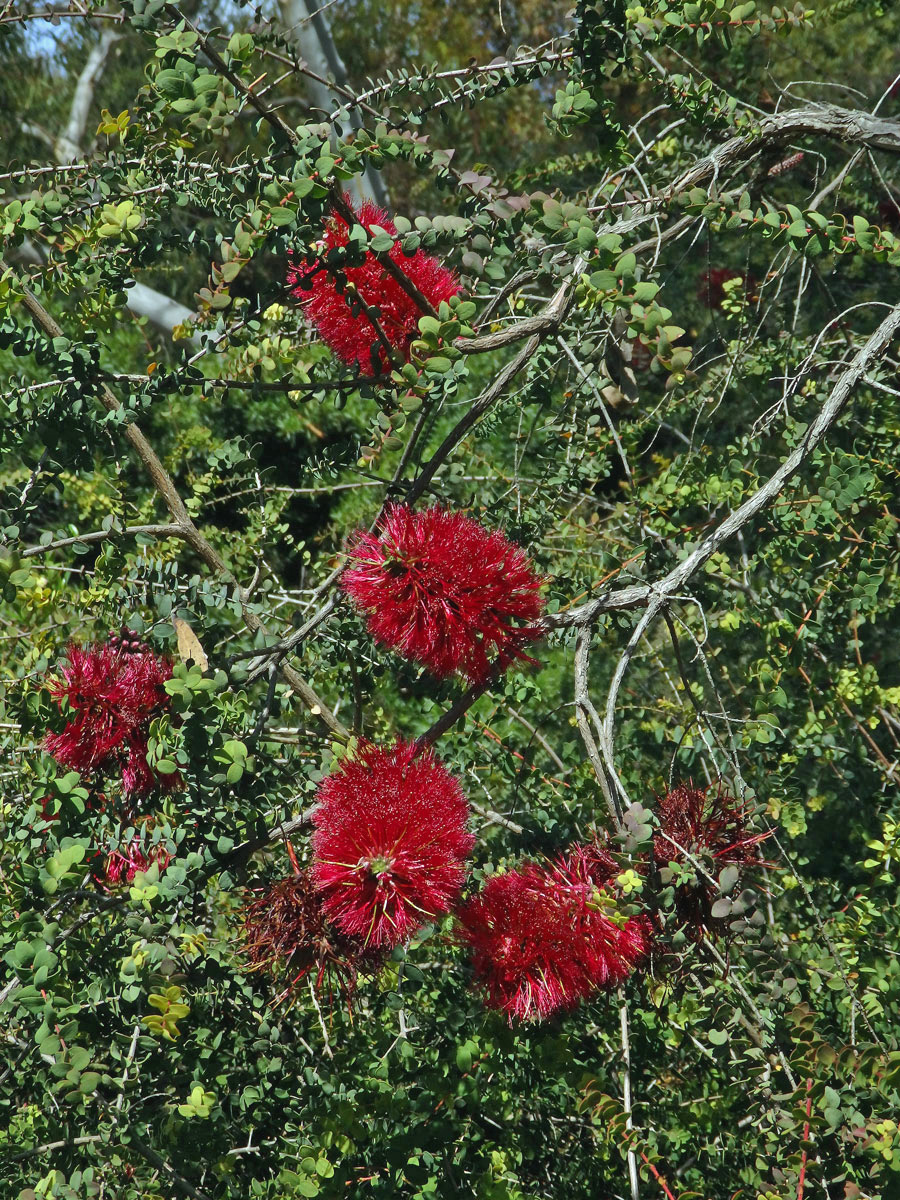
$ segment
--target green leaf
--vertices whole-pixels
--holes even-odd
[[[459,1070],[465,1073],[470,1072],[473,1062],[473,1054],[469,1041],[457,1047],[456,1054],[456,1064]]]
[[[154,86],[166,97],[173,98],[180,96],[185,85],[186,81],[181,73],[170,69],[166,69],[159,72],[153,79]]]
[[[637,302],[646,304],[653,300],[660,290],[660,286],[655,283],[647,281],[643,281],[635,284],[634,289],[634,298]]]
[[[724,895],[729,894],[735,887],[740,877],[740,871],[735,865],[728,865],[719,874],[718,880],[720,892]]]
[[[450,371],[452,367],[452,363],[450,359],[443,356],[435,356],[428,359],[425,364],[426,371],[431,374],[444,374]]]
[[[193,79],[191,85],[195,95],[200,96],[218,89],[220,82],[220,77],[213,74],[200,74]]]
[[[593,229],[587,227],[583,225],[578,228],[576,242],[579,250],[587,254],[596,247],[597,241],[597,236]]]

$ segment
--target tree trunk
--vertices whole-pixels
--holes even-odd
[[[324,14],[313,0],[277,0],[284,30],[294,43],[311,71],[342,86],[347,83],[348,78],[345,66],[337,50]],[[369,166],[363,176],[357,176],[347,184],[347,190],[356,201],[369,200],[386,210],[389,206],[389,198],[382,176]],[[329,87],[315,79],[306,79],[312,105],[328,116],[341,104],[341,97],[334,95]],[[358,128],[361,122],[354,108],[349,109],[349,120],[351,127]]]

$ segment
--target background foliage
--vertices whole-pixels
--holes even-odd
[[[12,2],[0,8],[0,406],[0,638],[2,1039],[0,1177],[9,1197],[482,1197],[486,1198],[900,1196],[897,750],[900,743],[897,309],[900,215],[897,10],[865,0],[783,9],[727,0],[488,4],[345,0],[325,12],[347,73],[323,111],[290,7],[129,0],[58,7]],[[444,501],[508,532],[547,574],[548,630],[536,667],[510,671],[448,726],[437,750],[465,785],[478,821],[474,879],[609,827],[626,862],[651,836],[655,797],[682,779],[721,788],[749,804],[773,865],[759,887],[721,900],[733,921],[731,947],[690,943],[669,916],[652,971],[625,991],[548,1025],[513,1028],[483,1009],[444,928],[403,947],[350,1011],[301,992],[293,1006],[272,1008],[265,978],[247,972],[238,934],[245,889],[285,874],[284,826],[304,856],[303,812],[349,736],[422,735],[462,694],[377,648],[334,588],[347,536],[393,497]],[[44,685],[70,641],[100,639],[123,624],[176,661],[172,716],[154,727],[154,757],[174,761],[186,784],[142,812],[174,863],[107,894],[91,882],[91,856],[130,842],[135,828],[39,748],[58,716]],[[365,186],[366,168],[383,178],[404,249],[425,248],[452,266],[463,284],[462,306],[423,320],[412,369],[374,383],[356,378],[314,340],[284,288],[288,258],[319,238],[335,189]],[[188,622],[210,660],[206,671],[178,651],[176,621]],[[799,471],[777,476],[794,450]]]

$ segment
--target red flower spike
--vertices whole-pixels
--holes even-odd
[[[604,888],[620,874],[619,864],[604,844],[596,838],[590,842],[575,844],[555,860],[554,867],[558,877],[573,886],[588,886],[596,888]]]
[[[87,775],[98,770],[121,769],[125,793],[135,795],[147,794],[154,786],[171,787],[179,785],[178,776],[155,776],[146,761],[147,735],[151,721],[165,711],[170,701],[163,685],[171,676],[170,664],[134,642],[112,637],[107,644],[82,647],[71,645],[67,652],[68,663],[61,670],[61,678],[50,681],[49,689],[62,711],[64,700],[72,717],[61,733],[45,735],[44,747],[59,763]]]
[[[152,846],[145,851],[140,838],[135,837],[123,851],[113,851],[107,856],[104,873],[98,881],[107,889],[132,883],[137,873],[147,871],[152,863],[156,863],[161,874],[172,860],[172,856],[162,845]]]
[[[141,796],[148,794],[157,786],[168,789],[180,786],[182,781],[180,774],[164,775],[156,775],[152,770],[147,760],[148,746],[147,738],[137,731],[126,739],[127,757],[122,768],[123,788],[126,794]]]
[[[394,947],[408,938],[421,926],[449,911],[466,876],[465,860],[475,842],[466,827],[469,810],[460,786],[429,750],[418,754],[415,745],[398,740],[392,748],[363,744],[353,759],[346,759],[321,783],[312,819],[316,829],[312,839],[312,876],[325,912],[343,934],[360,939],[368,947]]]
[[[388,507],[377,535],[360,532],[351,548],[350,563],[342,578],[342,587],[366,616],[368,628],[378,642],[427,667],[439,679],[459,671],[473,683],[485,682],[494,667],[502,669],[515,658],[525,658],[522,645],[540,635],[534,625],[544,610],[539,592],[542,583],[524,551],[498,531],[489,531],[465,515],[436,507],[416,513],[401,504]]]
[[[314,268],[292,263],[288,271],[288,285],[293,295],[303,306],[307,317],[322,339],[344,363],[357,364],[362,374],[371,376],[390,367],[389,359],[371,321],[359,304],[354,304],[354,294],[376,311],[378,324],[386,340],[404,361],[408,361],[410,344],[418,334],[418,322],[423,313],[372,252],[367,252],[362,265],[340,268],[347,285],[339,285],[333,273],[321,265]],[[390,258],[435,308],[460,290],[456,277],[435,258],[420,251],[407,258],[396,241],[389,253]],[[376,225],[395,237],[397,229],[386,213],[368,201],[354,209],[361,224],[368,228]],[[322,254],[336,247],[347,246],[350,227],[342,216],[334,215],[325,227]]]
[[[580,926],[584,939],[583,963],[593,985],[600,989],[615,987],[624,981],[649,952],[651,943],[651,927],[647,918],[642,916],[624,918],[616,912],[615,899],[607,889],[619,872],[619,866],[608,850],[597,841],[572,847],[551,864],[551,872],[554,882],[569,892],[571,901],[578,905]]]
[[[643,918],[615,919],[614,900],[603,891],[618,870],[611,856],[597,844],[574,847],[545,868],[534,864],[491,878],[480,893],[458,912],[460,938],[471,950],[475,977],[483,988],[487,1005],[523,1021],[540,1021],[556,1013],[570,1010],[602,989],[610,989],[623,981],[649,950],[649,927]]]
[[[318,991],[326,985],[330,993],[336,990],[351,999],[359,974],[376,972],[381,962],[380,954],[339,933],[328,922],[310,873],[297,868],[292,876],[259,891],[244,912],[245,953],[251,970],[267,972],[275,980],[280,990],[274,1002],[286,1001],[304,979],[310,978]]]
[[[490,878],[480,894],[467,903],[458,913],[460,939],[470,948],[475,977],[484,991],[486,1004],[507,1014],[509,1020],[540,1021],[560,1011],[572,1009],[592,992],[591,981],[581,962],[582,941],[573,926],[573,907],[560,902],[542,869],[531,865]]]
[[[721,793],[710,795],[708,789],[682,785],[671,790],[658,801],[659,830],[653,837],[653,856],[657,866],[665,867],[670,863],[689,862],[683,852],[699,860],[714,878],[725,866],[735,866],[742,873],[753,867],[766,865],[759,855],[758,846],[771,832],[749,833],[746,813],[740,805]],[[676,890],[675,902],[677,911],[686,928],[700,938],[706,933],[723,933],[728,923],[712,917],[712,906],[719,894],[714,883],[700,875],[695,884],[680,885]]]

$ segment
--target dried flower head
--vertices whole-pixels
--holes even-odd
[[[486,1004],[522,1021],[540,1021],[558,1012],[569,1010],[588,998],[623,981],[649,950],[649,927],[643,919],[623,917],[607,887],[616,870],[614,861],[600,845],[575,846],[546,867],[531,864],[491,878],[482,891],[458,911],[460,940],[471,950],[474,976],[484,991]]]
[[[711,878],[694,871],[692,882],[677,885],[675,893],[676,911],[688,931],[699,937],[709,932],[718,933],[724,930],[726,923],[713,917],[712,907],[719,894],[714,881],[723,868],[734,865],[742,876],[755,866],[765,865],[759,854],[759,844],[769,836],[769,832],[753,833],[749,831],[747,814],[741,805],[720,792],[681,784],[667,793],[658,801],[657,813],[659,828],[653,839],[653,854],[656,865],[664,868],[672,864],[693,866],[689,859],[695,859]]]
[[[45,735],[44,747],[57,761],[85,775],[98,771],[121,770],[125,793],[132,795],[144,795],[155,786],[172,787],[179,782],[176,776],[155,776],[146,761],[147,741],[151,721],[167,710],[170,700],[163,686],[171,676],[171,665],[134,641],[112,638],[106,643],[82,647],[72,644],[67,651],[67,663],[60,671],[61,677],[50,681],[48,688],[63,712],[64,706],[70,718],[61,733]]]
[[[389,358],[372,321],[357,298],[369,308],[389,346],[405,361],[409,359],[409,346],[418,333],[418,320],[423,314],[416,303],[370,250],[361,265],[342,267],[339,274],[320,263],[313,268],[295,263],[288,268],[288,285],[305,310],[306,316],[324,341],[344,362],[357,364],[362,374],[370,376],[389,367]],[[407,258],[396,241],[388,255],[435,308],[460,290],[455,276],[435,258],[420,251]],[[348,244],[350,228],[343,217],[335,214],[326,225],[321,254]],[[354,209],[360,224],[367,228],[376,225],[394,237],[398,231],[385,212],[368,202]]]
[[[427,922],[449,911],[467,875],[465,861],[475,841],[466,828],[469,810],[460,786],[429,750],[418,754],[414,744],[399,741],[391,747],[360,745],[354,758],[346,758],[320,785],[314,820],[312,875],[327,915],[345,935],[359,938],[368,947],[396,946]]]
[[[485,681],[494,666],[501,669],[516,657],[524,657],[522,646],[538,635],[534,624],[544,610],[540,592],[541,581],[523,550],[498,531],[489,531],[467,516],[437,507],[418,512],[394,504],[385,513],[378,534],[360,533],[351,549],[350,563],[342,578],[342,587],[366,616],[369,631],[380,643],[423,665],[440,679],[459,671],[474,683]]]
[[[140,838],[136,835],[124,849],[111,851],[106,857],[104,869],[100,875],[95,876],[106,889],[132,883],[137,873],[147,871],[153,862],[158,865],[161,874],[172,860],[172,856],[162,844],[146,847]]]
[[[267,972],[275,981],[279,990],[275,1003],[288,999],[303,980],[310,979],[317,990],[326,989],[330,995],[336,991],[349,999],[352,995],[359,975],[376,971],[381,961],[381,957],[356,939],[346,937],[334,928],[326,918],[321,900],[308,871],[296,869],[291,876],[256,892],[244,913],[245,950],[250,969]]]

